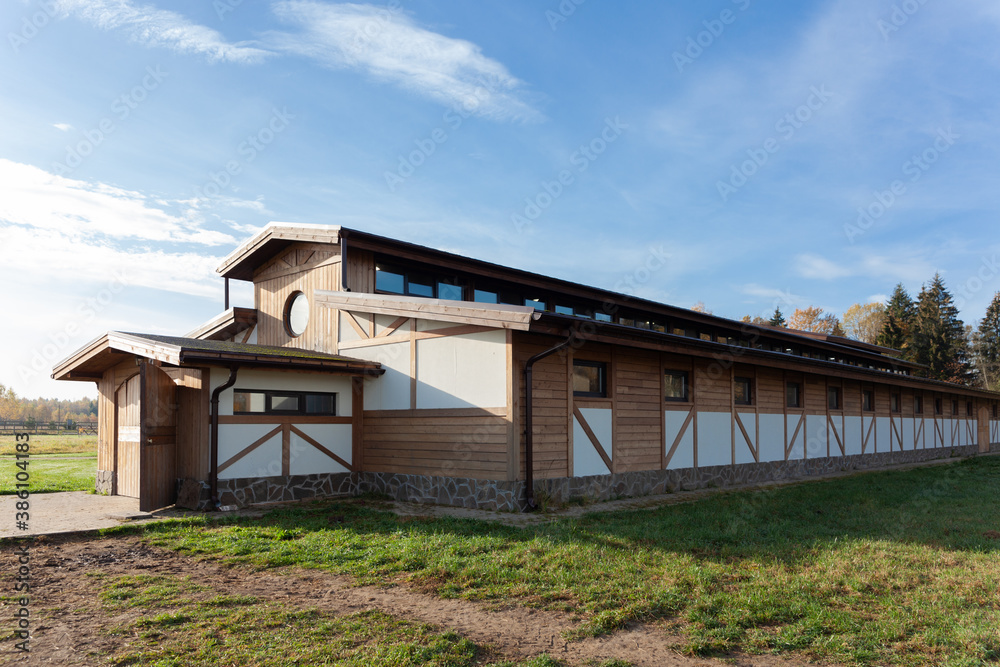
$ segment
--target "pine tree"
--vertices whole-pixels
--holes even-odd
[[[786,322],[785,318],[781,312],[779,307],[776,306],[774,313],[771,318],[768,322],[769,325],[777,327],[786,327]]]
[[[903,359],[912,360],[911,336],[915,311],[915,305],[902,284],[900,283],[895,288],[885,308],[885,319],[882,329],[877,338],[876,344],[901,351]]]
[[[973,381],[974,375],[970,360],[969,347],[964,324],[958,317],[958,310],[954,305],[952,296],[945,286],[940,274],[935,274],[930,284],[924,286],[918,298],[911,336],[913,360],[928,367],[924,373],[930,378],[954,383],[969,384]]]
[[[1000,292],[997,292],[987,309],[984,317],[977,330],[976,339],[977,364],[986,388],[993,389],[1000,387]]]

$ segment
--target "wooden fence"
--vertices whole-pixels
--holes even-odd
[[[16,433],[25,433],[33,435],[64,435],[68,434],[91,435],[97,435],[98,425],[98,420],[65,422],[18,420],[0,420],[0,435],[12,435]]]

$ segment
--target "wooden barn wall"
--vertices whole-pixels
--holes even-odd
[[[373,252],[351,249],[349,239],[346,257],[347,264],[345,272],[348,289],[353,292],[375,293],[375,264]]]
[[[98,470],[115,471],[115,440],[116,436],[115,415],[115,405],[116,393],[122,384],[131,377],[139,373],[139,368],[132,358],[104,372],[102,380],[98,384],[98,418],[99,422],[98,441]]]
[[[254,274],[255,302],[258,311],[257,344],[284,347],[297,347],[320,352],[337,353],[335,337],[338,311],[317,306],[313,297],[315,290],[340,290],[340,246],[302,243],[293,245],[279,256],[257,269]],[[295,338],[288,333],[284,324],[284,314],[290,294],[302,291],[310,301],[310,315],[308,325],[302,336]]]
[[[140,494],[141,448],[141,375],[133,374],[124,376],[116,394],[116,425],[114,438],[116,485],[116,494],[138,498]]]
[[[181,479],[208,480],[210,464],[210,393],[208,381],[209,369],[169,369],[162,369],[173,379],[177,387],[178,414],[176,436],[176,476]]]
[[[614,473],[659,469],[662,463],[662,375],[659,354],[647,351],[623,349],[615,352],[614,365],[614,395],[615,442]]]
[[[538,362],[534,369],[534,476],[539,479],[678,468],[777,461],[976,445],[988,450],[988,441],[1000,442],[1000,415],[993,417],[993,402],[952,392],[926,391],[884,383],[834,377],[788,369],[758,366],[735,359],[708,359],[587,342]],[[526,359],[559,343],[559,339],[516,332],[513,336],[513,368],[515,419],[520,426],[525,418],[523,370]],[[608,397],[604,399],[574,397],[571,387],[574,358],[608,363]],[[691,392],[688,401],[665,401],[663,375],[665,369],[688,372]],[[525,476],[523,426],[512,430],[511,449],[517,456],[519,479]],[[752,404],[736,405],[734,396],[735,378],[751,379]],[[612,425],[603,436],[597,427],[582,430],[580,420],[599,418],[604,409],[613,412]],[[800,407],[787,406],[786,389],[789,382],[798,383],[802,391]],[[596,439],[611,462],[610,470],[592,455]],[[830,407],[829,388],[839,389],[840,406]],[[864,392],[872,391],[874,410],[863,410]],[[924,413],[915,413],[916,396],[923,396]],[[581,468],[581,454],[598,463]],[[942,399],[942,414],[934,414],[936,399]],[[897,410],[892,410],[893,393],[898,397]]]
[[[438,410],[434,409],[410,410],[365,411],[363,422],[364,442],[363,471],[486,479],[507,479],[509,422],[506,409],[470,409]]]
[[[569,373],[571,354],[564,352],[558,352],[534,364],[533,370],[533,401],[534,471],[536,479],[571,477],[572,463],[569,456],[572,413],[572,394],[569,390]],[[525,422],[525,397],[523,371],[526,361],[531,357],[550,348],[560,341],[551,338],[534,336],[518,332],[514,334],[513,363],[514,394],[518,410],[515,418],[521,427],[515,430],[512,446],[518,448],[517,467],[519,480],[525,477],[523,426]]]

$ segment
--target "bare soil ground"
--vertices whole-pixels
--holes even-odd
[[[220,594],[253,596],[298,609],[317,609],[344,614],[367,610],[380,610],[404,619],[426,623],[451,630],[514,661],[546,654],[569,665],[586,665],[617,658],[640,666],[675,667],[737,665],[752,667],[781,667],[803,663],[769,656],[730,656],[723,661],[692,658],[679,653],[680,638],[670,636],[658,625],[641,625],[605,637],[568,641],[563,634],[579,625],[569,614],[536,610],[514,605],[498,609],[470,601],[442,599],[400,583],[384,588],[354,586],[350,579],[312,570],[291,569],[283,571],[254,572],[149,546],[134,536],[95,538],[66,536],[43,538],[30,542],[32,585],[33,634],[30,659],[14,653],[12,641],[5,641],[0,658],[2,664],[104,665],[124,638],[109,635],[106,629],[132,622],[142,615],[142,609],[108,610],[98,599],[100,581],[89,573],[111,576],[143,574],[185,577],[206,589],[193,594],[191,599],[210,598]],[[11,591],[17,558],[12,541],[4,545],[0,581],[4,590]]]

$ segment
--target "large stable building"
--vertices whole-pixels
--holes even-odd
[[[755,326],[505,267],[341,227],[272,225],[234,251],[218,269],[228,288],[232,279],[254,283],[255,308],[228,308],[221,316],[183,337],[109,332],[54,368],[55,379],[97,382],[101,397],[97,491],[139,498],[142,510],[173,504],[202,508],[365,492],[385,493],[402,500],[516,511],[532,506],[541,494],[557,502],[579,497],[597,499],[802,477],[830,472],[1000,451],[999,394],[918,378],[919,366],[897,359],[892,350],[837,337]]]

